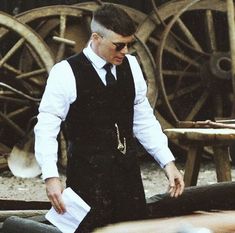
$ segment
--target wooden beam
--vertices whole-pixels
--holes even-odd
[[[235,210],[235,182],[221,182],[216,184],[200,186],[186,187],[182,195],[177,198],[171,198],[168,194],[156,195],[152,197],[147,199],[149,214],[149,218],[169,217],[189,214],[195,211],[223,210]]]
[[[51,207],[51,205],[49,201],[32,201],[14,200],[4,199],[0,199],[0,210],[44,210],[48,209],[48,211]]]

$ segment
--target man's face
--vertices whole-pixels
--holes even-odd
[[[96,43],[95,50],[98,55],[108,62],[115,65],[120,65],[122,62],[126,53],[128,53],[128,47],[129,43],[133,42],[134,38],[134,36],[133,35],[129,36],[122,36],[111,31],[105,36],[99,36],[98,42]]]

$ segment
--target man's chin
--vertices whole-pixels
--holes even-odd
[[[114,65],[118,65],[122,64],[123,60],[123,58],[119,59],[120,58],[116,58],[113,63]]]

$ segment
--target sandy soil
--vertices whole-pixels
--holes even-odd
[[[48,199],[45,192],[45,186],[43,180],[39,177],[29,179],[25,179],[14,177],[10,171],[5,171],[0,173],[0,198],[13,199],[43,201]],[[146,197],[150,197],[156,194],[164,193],[167,189],[168,183],[163,171],[159,167],[157,163],[150,161],[143,161],[141,165],[142,176],[145,189]],[[216,175],[214,166],[212,162],[204,162],[201,166],[200,172],[199,174],[198,185],[212,184],[216,182]],[[177,167],[183,172],[184,163],[177,163]],[[235,179],[235,169],[233,169],[232,174],[234,181]],[[65,176],[61,173],[61,179],[65,182]]]

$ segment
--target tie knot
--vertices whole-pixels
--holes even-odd
[[[116,80],[114,76],[111,72],[111,67],[114,66],[110,63],[106,63],[103,67],[106,71],[106,77],[105,75],[107,87],[110,87],[115,85],[116,84]]]
[[[108,72],[110,72],[113,65],[111,63],[107,63],[102,67]]]

